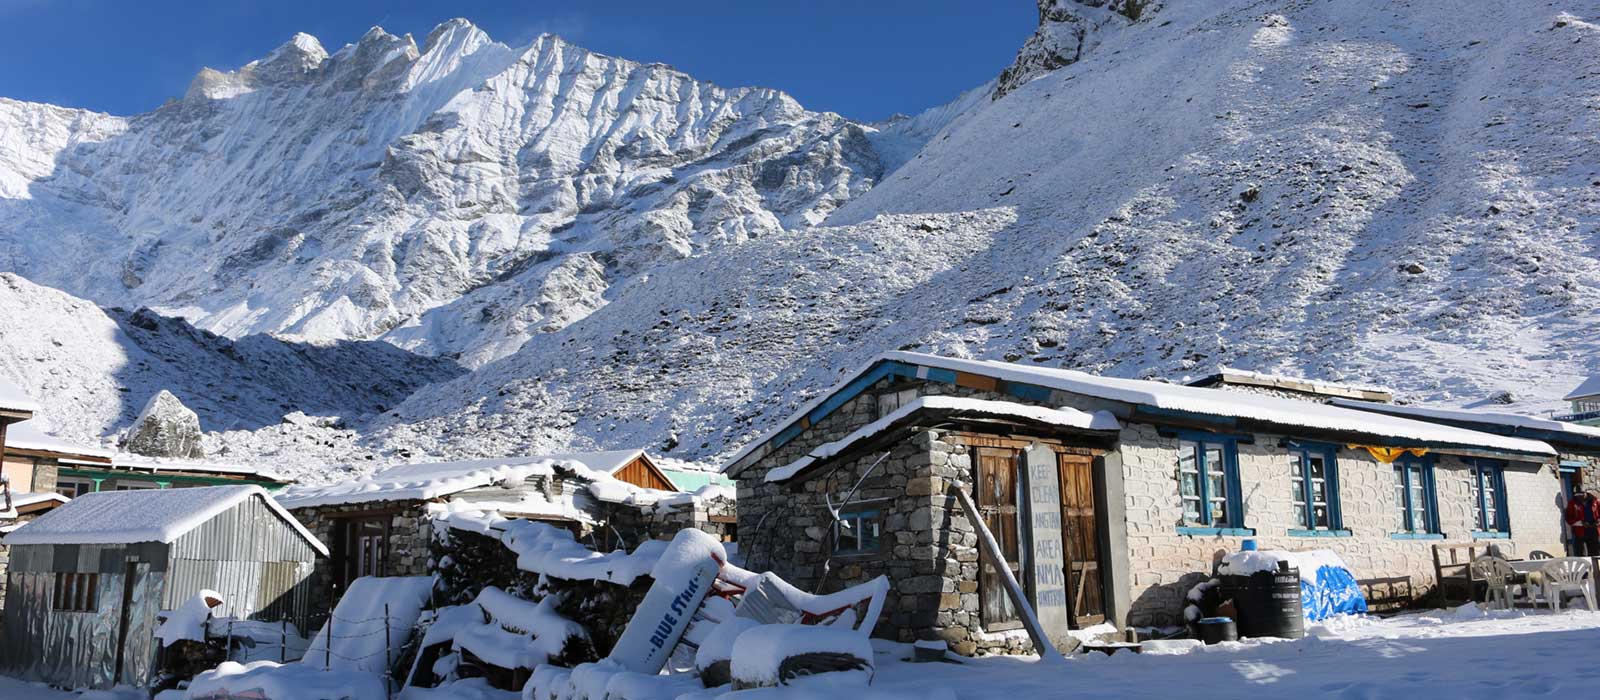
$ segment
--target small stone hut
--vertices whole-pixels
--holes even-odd
[[[412,576],[430,573],[430,540],[435,534],[435,520],[451,512],[483,512],[510,519],[544,521],[568,530],[599,551],[637,544],[639,540],[671,536],[684,527],[696,527],[728,539],[736,529],[732,489],[709,487],[693,494],[657,489],[637,484],[673,485],[640,449],[396,465],[366,478],[320,486],[293,486],[278,495],[279,500],[330,546],[332,554],[316,573],[319,611],[331,608],[350,581],[362,576]]]
[[[159,611],[175,609],[205,589],[217,591],[224,600],[218,616],[304,622],[310,599],[310,576],[314,561],[327,553],[325,547],[258,486],[224,486],[184,489],[107,492],[82,495],[6,536],[12,561],[6,579],[8,601],[0,643],[0,670],[10,676],[67,687],[109,688],[120,683],[145,688],[151,679],[157,644],[153,638]]]
[[[1522,551],[1559,549],[1557,451],[1543,442],[1282,397],[1090,375],[1062,369],[889,352],[824,393],[737,454],[726,468],[739,482],[739,524],[747,569],[771,569],[798,586],[826,592],[887,574],[894,588],[875,633],[894,639],[944,638],[959,653],[1023,651],[1031,647],[1000,582],[999,565],[1013,570],[1055,637],[1104,619],[1120,627],[1182,625],[1185,593],[1247,537],[1278,550],[1334,549],[1359,577],[1408,579],[1417,593],[1432,586],[1432,544],[1495,541]],[[1003,550],[1005,562],[991,562],[979,552],[977,532],[953,497],[956,488],[966,489]]]

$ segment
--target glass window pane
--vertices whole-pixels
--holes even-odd
[[[1406,506],[1405,473],[1401,465],[1395,465],[1393,470],[1394,478],[1394,496],[1398,518],[1396,525],[1398,530],[1403,531],[1409,530],[1408,511]]]

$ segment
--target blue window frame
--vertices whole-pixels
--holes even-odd
[[[1421,457],[1406,455],[1393,462],[1395,496],[1397,509],[1397,531],[1401,533],[1420,534],[1440,534],[1434,478],[1434,461],[1432,455]]]
[[[1343,529],[1338,483],[1337,448],[1332,445],[1309,443],[1291,443],[1290,448],[1294,516],[1297,528],[1313,531],[1335,531]]]
[[[851,504],[843,508],[835,525],[835,555],[853,555],[877,553],[881,550],[881,503]]]
[[[1182,504],[1184,525],[1211,528],[1243,528],[1243,512],[1237,460],[1237,438],[1203,433],[1186,433],[1180,433],[1178,474],[1180,498]]]
[[[1471,489],[1476,531],[1484,533],[1509,533],[1509,527],[1504,480],[1504,462],[1488,459],[1476,459],[1472,461],[1471,480]]]

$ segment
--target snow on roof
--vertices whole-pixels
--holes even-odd
[[[147,471],[152,473],[169,472],[182,473],[191,472],[254,476],[262,479],[288,483],[293,480],[268,467],[256,465],[235,464],[148,457],[123,453],[119,453],[114,456],[110,468],[115,469],[126,469],[132,471]]]
[[[1595,375],[1590,377],[1583,382],[1570,393],[1562,399],[1564,400],[1573,400],[1593,396],[1600,395],[1600,375]]]
[[[1224,379],[1245,379],[1266,384],[1303,384],[1317,389],[1350,392],[1375,393],[1389,395],[1395,394],[1390,388],[1378,385],[1346,382],[1338,382],[1254,371],[1225,366],[1218,366],[1217,375]]]
[[[768,482],[781,482],[789,479],[816,462],[833,456],[861,441],[881,433],[900,421],[924,409],[942,409],[1026,419],[1054,425],[1088,430],[1119,431],[1122,425],[1115,417],[1102,410],[1092,414],[1072,408],[1052,408],[1008,402],[949,396],[920,396],[870,424],[862,427],[838,440],[818,446],[805,455],[784,466],[771,469],[764,479]]]
[[[56,436],[51,433],[49,424],[38,417],[10,425],[6,431],[4,445],[7,449],[21,449],[109,459],[114,455],[115,450],[73,442]]]
[[[562,461],[576,461],[581,462],[591,469],[609,474],[613,474],[644,454],[644,449],[634,449],[630,450],[621,450],[579,453],[566,453],[546,455],[545,458]]]
[[[553,474],[555,462],[544,456],[531,456],[410,464],[391,467],[365,478],[318,486],[303,485],[287,488],[278,495],[279,501],[289,508],[404,500],[432,500],[468,490],[510,481],[522,481],[533,476]]]
[[[1104,377],[1067,369],[1023,365],[987,360],[970,360],[894,350],[883,354],[812,400],[764,436],[741,449],[727,464],[734,466],[879,363],[890,361],[979,375],[1140,406],[1214,416],[1249,419],[1289,427],[1297,427],[1491,450],[1547,455],[1557,453],[1548,444],[1539,441],[1491,434],[1397,417],[1391,417],[1319,403],[1258,394],[1197,387],[1145,380]]]
[[[1395,405],[1345,399],[1332,399],[1334,405],[1356,409],[1424,419],[1449,420],[1482,424],[1524,428],[1569,434],[1589,438],[1600,438],[1600,427],[1589,426],[1514,413],[1489,411],[1476,409],[1415,405]]]
[[[14,492],[12,495],[12,503],[14,507],[21,507],[39,503],[52,501],[62,503],[69,502],[71,499],[63,495],[52,492]]]
[[[49,512],[7,535],[5,545],[41,544],[128,544],[144,542],[170,543],[214,517],[253,497],[260,497],[277,514],[320,553],[326,555],[328,550],[261,487],[252,485],[98,492],[85,494]]]
[[[7,379],[0,377],[0,410],[4,410],[33,413],[41,410],[41,406],[30,396],[18,386]]]

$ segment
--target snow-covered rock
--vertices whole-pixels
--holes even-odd
[[[378,29],[330,54],[310,35],[297,35],[266,57],[231,73],[203,69],[182,98],[151,113],[121,118],[0,99],[0,267],[107,305],[149,306],[230,338],[268,331],[317,341],[386,337],[404,347],[478,364],[509,353],[530,337],[569,325],[604,305],[606,291],[669,261],[818,222],[840,204],[870,187],[883,170],[863,127],[835,114],[809,112],[779,90],[713,86],[670,68],[599,55],[548,34],[517,50],[499,43],[463,19],[436,27],[423,44]]]
[[[184,459],[202,459],[206,456],[201,444],[202,435],[198,416],[169,391],[163,389],[149,399],[132,426],[124,446],[129,452],[145,456]]]

